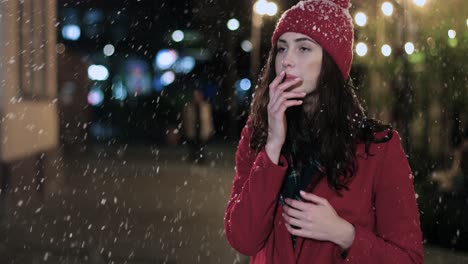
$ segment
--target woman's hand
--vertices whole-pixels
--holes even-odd
[[[301,195],[303,199],[310,202],[304,202],[291,199],[286,199],[286,204],[283,208],[283,216],[286,222],[286,229],[293,235],[301,237],[324,241],[329,241],[338,245],[345,250],[351,246],[354,240],[355,232],[354,226],[339,216],[327,200],[314,194],[301,191]]]
[[[275,78],[269,86],[269,103],[267,107],[268,113],[268,136],[265,148],[268,155],[273,162],[277,164],[279,160],[280,151],[285,141],[287,124],[285,113],[286,109],[292,106],[301,105],[303,101],[298,99],[298,98],[302,99],[306,94],[302,92],[287,92],[286,89],[298,84],[301,80],[300,78],[289,80],[282,82],[285,76],[285,72],[284,71]]]

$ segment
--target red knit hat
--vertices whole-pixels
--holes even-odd
[[[292,7],[283,14],[277,24],[271,40],[273,47],[281,35],[287,32],[294,32],[303,34],[308,36],[315,40],[333,59],[338,66],[344,78],[348,78],[351,66],[353,54],[353,41],[354,35],[352,18],[349,12],[350,0],[308,0],[301,1]]]

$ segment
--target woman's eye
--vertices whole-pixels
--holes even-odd
[[[311,49],[305,47],[301,47],[300,50],[303,51],[310,51]]]
[[[278,49],[278,53],[280,53],[284,51],[286,49],[281,47],[279,48]]]

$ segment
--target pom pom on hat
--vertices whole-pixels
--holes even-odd
[[[329,54],[338,66],[344,79],[348,79],[351,66],[353,54],[352,48],[353,46],[354,32],[352,18],[349,12],[350,0],[308,0],[301,1],[282,14],[277,24],[271,39],[273,47],[281,35],[287,32],[294,32],[303,34],[308,36],[315,40]]]

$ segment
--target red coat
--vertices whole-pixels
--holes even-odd
[[[224,224],[227,238],[232,247],[244,255],[251,256],[250,263],[260,264],[317,263],[371,263],[386,264],[423,263],[422,235],[413,183],[413,177],[404,152],[401,146],[399,134],[395,130],[391,141],[379,144],[371,144],[370,151],[374,156],[366,157],[363,143],[357,146],[356,155],[358,170],[348,186],[349,190],[342,190],[343,197],[338,196],[329,187],[324,177],[312,192],[317,195],[326,198],[340,216],[355,226],[355,238],[346,258],[342,258],[339,246],[331,242],[311,239],[298,238],[293,249],[290,234],[285,227],[282,215],[283,211],[277,200],[288,165],[284,156],[279,157],[281,166],[273,164],[263,149],[257,156],[249,147],[252,130],[247,126],[243,129],[236,155],[236,171],[231,196],[226,209]],[[383,132],[375,135],[383,136]]]

